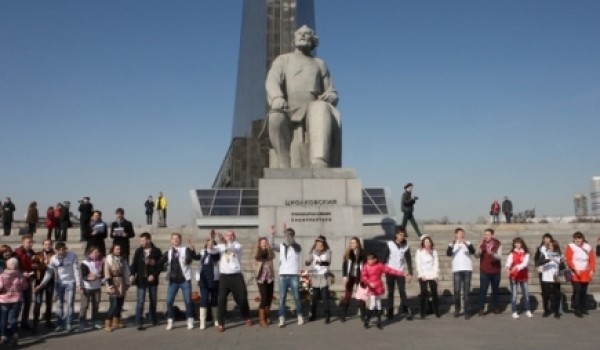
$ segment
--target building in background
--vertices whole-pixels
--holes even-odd
[[[595,176],[592,178],[591,185],[590,199],[591,205],[591,215],[594,216],[600,216],[600,176]]]
[[[579,218],[584,218],[588,216],[588,208],[587,197],[583,194],[579,194],[574,197],[574,202],[575,216]]]
[[[269,166],[269,143],[266,132],[261,133],[268,108],[265,87],[266,75],[274,59],[281,54],[293,51],[294,32],[303,25],[315,28],[314,0],[244,0],[243,5],[236,92],[231,142],[213,184],[212,188],[258,188],[258,179],[263,176],[263,169]]]

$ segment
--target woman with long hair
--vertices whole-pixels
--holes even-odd
[[[113,245],[108,256],[106,258],[104,266],[104,275],[108,290],[109,302],[110,300],[109,308],[106,314],[105,330],[110,332],[114,329],[122,328],[126,326],[121,323],[121,313],[126,293],[130,283],[130,270],[127,262],[122,256],[122,250],[120,245]]]
[[[319,299],[323,300],[325,315],[325,323],[330,324],[329,291],[329,283],[331,256],[331,251],[325,237],[321,235],[316,238],[308,258],[305,262],[305,265],[311,267],[311,283],[312,287],[311,310],[309,321],[316,321],[317,304]]]
[[[265,237],[260,237],[256,246],[254,253],[254,262],[253,266],[260,295],[260,302],[258,310],[259,318],[259,325],[262,327],[267,327],[270,322],[269,317],[270,307],[273,299],[274,281],[274,275],[273,260],[275,256],[274,252],[269,243],[268,239]]]
[[[533,317],[530,308],[528,288],[528,275],[529,251],[525,243],[521,237],[515,237],[512,242],[512,249],[508,256],[505,266],[508,272],[512,296],[511,300],[512,316],[513,319],[519,319],[519,314],[517,311],[517,288],[520,287],[524,303],[524,307],[526,315],[529,318]]]
[[[435,251],[433,240],[428,236],[424,236],[421,241],[421,247],[416,251],[415,256],[418,278],[420,289],[420,293],[419,297],[420,301],[420,314],[421,318],[425,318],[428,293],[428,288],[432,298],[433,310],[437,318],[441,317],[439,306],[439,301],[437,289],[437,281],[439,277],[439,259],[436,249]]]
[[[344,254],[342,266],[342,272],[344,288],[344,296],[341,302],[343,313],[341,320],[342,322],[346,321],[349,304],[353,291],[355,285],[358,285],[360,281],[360,273],[364,259],[362,246],[359,237],[352,237],[349,242],[349,244]],[[365,313],[365,302],[359,299],[359,306],[361,313],[361,317],[364,317]]]
[[[544,305],[544,310],[543,317],[547,317],[553,313],[555,318],[560,318],[560,304],[561,298],[560,283],[556,281],[556,277],[559,272],[562,262],[559,243],[553,240],[547,244],[543,254],[536,263],[538,265],[541,272],[542,280],[541,284],[542,292],[542,297],[544,301],[550,301],[549,305]]]
[[[541,266],[540,261],[545,258],[545,254],[548,247],[554,240],[552,235],[549,233],[545,233],[542,237],[541,243],[536,250],[534,257],[534,264],[538,272],[538,276],[540,284],[543,289],[543,266]],[[546,297],[550,294],[542,292],[542,303],[544,315],[547,317],[549,314],[550,307],[548,298]]]

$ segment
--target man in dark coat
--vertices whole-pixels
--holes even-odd
[[[403,215],[402,226],[406,232],[407,228],[406,226],[409,221],[414,229],[419,238],[422,235],[415,220],[413,215],[414,209],[414,205],[418,198],[412,195],[413,184],[409,182],[409,183],[404,186],[405,193],[404,191],[401,202],[401,208]]]
[[[136,249],[130,269],[131,273],[131,284],[137,286],[137,298],[135,318],[138,330],[143,330],[143,310],[145,301],[146,291],[148,289],[149,299],[149,306],[150,320],[153,325],[156,325],[158,321],[156,307],[157,309],[157,291],[159,276],[161,270],[157,265],[158,260],[162,257],[162,253],[160,249],[155,246],[152,242],[150,233],[145,232],[140,235],[140,246]]]
[[[64,202],[61,208],[61,214],[59,218],[59,230],[60,234],[58,240],[59,241],[66,242],[67,240],[67,236],[68,228],[72,227],[72,223],[70,217],[70,208],[68,202]]]
[[[90,230],[90,222],[93,212],[93,206],[90,202],[90,197],[84,197],[81,201],[78,209],[80,213],[80,241],[85,241],[89,238]]]
[[[6,236],[10,235],[13,219],[13,214],[16,209],[13,203],[12,202],[10,197],[6,197],[5,201],[2,205],[2,216],[4,235]]]
[[[132,223],[124,218],[124,209],[118,208],[115,213],[116,215],[116,219],[111,225],[110,237],[113,238],[113,245],[119,245],[121,248],[121,254],[124,259],[129,263],[130,249],[130,239],[136,236],[135,234]]]
[[[506,223],[511,223],[512,218],[513,214],[513,206],[512,201],[508,199],[509,198],[505,196],[503,201],[502,204],[502,211],[505,215]]]

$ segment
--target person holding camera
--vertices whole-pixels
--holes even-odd
[[[402,226],[406,231],[406,226],[409,221],[420,239],[422,235],[415,220],[413,215],[415,202],[418,200],[418,197],[412,195],[413,184],[409,182],[404,187],[405,192],[403,194],[401,202],[401,207],[403,214]],[[408,237],[408,235],[405,236]]]

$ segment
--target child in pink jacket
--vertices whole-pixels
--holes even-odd
[[[11,345],[17,345],[18,341],[18,317],[20,313],[22,302],[22,291],[27,288],[28,284],[27,279],[18,268],[18,262],[16,258],[9,258],[6,263],[6,268],[0,276],[0,344],[4,344],[8,342],[7,335],[12,335]]]
[[[361,271],[361,286],[367,286],[369,293],[369,300],[367,313],[364,322],[364,327],[369,329],[370,319],[374,310],[377,309],[377,328],[382,329],[381,317],[382,313],[381,300],[385,290],[382,278],[383,273],[397,276],[401,276],[403,272],[394,269],[378,261],[377,257],[374,252],[369,252],[366,259],[366,263]]]

